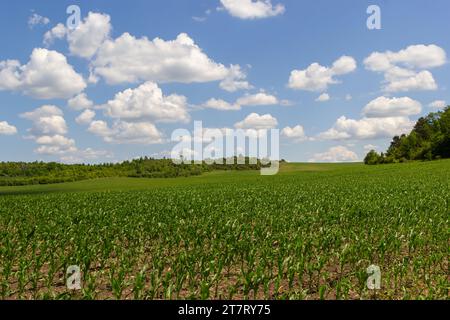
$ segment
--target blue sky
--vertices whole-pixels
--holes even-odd
[[[253,2],[229,0],[93,1],[14,1],[0,12],[0,157],[0,161],[42,161],[89,162],[118,161],[146,155],[163,156],[175,145],[169,141],[171,133],[176,128],[193,129],[193,121],[201,120],[207,128],[277,128],[281,130],[281,157],[293,161],[360,161],[370,148],[385,150],[394,134],[406,133],[418,118],[449,103],[450,67],[448,63],[450,19],[450,3],[446,0],[312,1],[278,0]],[[77,4],[81,10],[83,32],[66,28],[66,7]],[[366,25],[368,5],[377,4],[381,10],[381,30],[369,30]],[[90,103],[68,102],[71,98],[83,95]],[[223,106],[233,110],[217,110],[217,100]],[[128,42],[120,42],[125,32],[129,34]],[[152,41],[160,37],[160,47]],[[224,84],[226,78],[233,88]],[[319,96],[328,101],[316,101]],[[82,112],[85,117],[76,121]],[[206,102],[215,99],[216,104]]]

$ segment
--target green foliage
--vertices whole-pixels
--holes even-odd
[[[381,157],[375,150],[371,150],[366,156],[364,160],[364,163],[370,165],[372,165],[380,163]]]
[[[431,113],[427,116],[419,119],[411,133],[409,135],[395,136],[393,139],[389,148],[385,154],[379,154],[372,150],[368,153],[364,162],[369,165],[400,162],[404,162],[414,160],[430,160],[450,158],[450,106],[443,111],[436,113]]]
[[[250,164],[250,158],[240,158],[241,162],[246,164],[238,164],[238,157],[231,158],[233,165],[225,165],[227,159],[223,159],[223,164],[217,164],[209,165],[204,162],[200,164],[189,163],[183,164],[176,164],[170,159],[154,159],[145,157],[116,164],[109,163],[96,165],[77,164],[71,165],[56,163],[32,162],[34,163],[16,162],[4,162],[0,163],[0,186],[14,186],[38,184],[45,184],[69,182],[98,178],[113,177],[158,178],[169,178],[195,176],[214,170],[259,170],[262,166],[260,161],[255,159],[257,164]]]
[[[122,189],[107,189],[109,178],[103,181],[104,191],[87,191],[97,180],[72,183],[85,188],[79,192],[0,195],[0,299],[316,299],[373,299],[374,294],[366,288],[367,266],[374,264],[381,267],[381,289],[375,296],[379,299],[448,299],[448,245],[450,160],[433,162],[419,162],[388,166],[291,164],[277,176],[261,177],[258,172],[222,172],[184,179],[122,179]],[[69,265],[79,265],[82,272],[82,291],[74,292],[66,289],[64,274]],[[51,187],[67,190],[68,185],[19,187],[23,192],[34,189],[46,190]],[[141,190],[133,189],[136,184],[142,185]]]

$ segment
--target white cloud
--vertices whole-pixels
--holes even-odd
[[[21,114],[21,117],[33,122],[33,127],[27,131],[32,135],[28,137],[34,140],[39,146],[35,151],[36,153],[44,155],[61,155],[71,153],[76,151],[75,141],[64,136],[68,131],[65,119],[63,117],[63,112],[58,107],[50,105],[45,105],[32,111]]]
[[[113,39],[109,36],[112,28],[109,15],[89,12],[87,18],[74,30],[67,29],[63,24],[59,24],[45,34],[44,43],[49,46],[55,39],[67,39],[71,54],[85,58],[90,59],[90,74],[88,79],[89,83],[96,83],[100,77],[110,84],[135,83],[149,81],[160,83],[178,82],[183,83],[221,81],[220,87],[231,92],[253,88],[246,80],[246,75],[238,65],[232,65],[228,68],[221,64],[215,62],[207,56],[197,44],[185,33],[179,34],[176,39],[167,41],[157,38],[150,40],[145,37],[137,38],[128,33],[123,33],[120,37]]]
[[[270,115],[271,114],[260,115],[256,113],[251,113],[251,114],[247,116],[244,120],[235,124],[235,128],[240,129],[253,129],[257,130],[264,129],[270,129],[275,128],[278,124],[277,119]]]
[[[87,148],[87,149],[81,151],[81,156],[86,159],[96,159],[100,157],[103,157],[110,158],[113,156],[111,152],[103,150],[95,150],[91,148]]]
[[[64,136],[67,132],[67,126],[62,111],[58,107],[50,105],[45,105],[32,111],[21,114],[21,117],[33,122],[33,127],[29,131],[31,135],[26,137],[34,140],[39,146],[34,150],[36,154],[51,156],[59,156],[62,161],[67,162],[81,162],[85,159],[93,159],[101,156],[108,157],[108,152],[99,150],[99,152],[90,148],[83,150],[79,150],[76,146],[75,140]],[[91,110],[85,110],[84,115],[88,119]]]
[[[407,117],[396,117],[374,118],[368,118],[366,117],[359,120],[349,119],[342,115],[330,129],[318,135],[318,139],[331,140],[336,140],[355,139],[360,140],[369,139],[388,138],[410,132],[415,124]]]
[[[113,157],[113,153],[109,151],[103,150],[96,150],[91,148],[87,148],[84,150],[77,150],[68,155],[64,155],[60,158],[63,162],[68,163],[82,163],[86,160],[95,160],[101,158],[111,159]]]
[[[260,106],[271,105],[275,105],[279,103],[278,99],[275,96],[261,92],[259,93],[250,95],[246,95],[238,99],[237,98],[236,104],[242,106]]]
[[[39,48],[34,49],[30,57],[30,61],[25,65],[21,66],[19,61],[13,60],[0,61],[0,90],[5,90],[20,91],[29,96],[40,99],[55,99],[60,98],[62,99],[69,98],[85,89],[86,84],[82,76],[75,72],[72,66],[68,64],[65,56],[57,52]]]
[[[73,109],[76,110],[80,110],[92,108],[95,104],[90,100],[89,100],[86,94],[87,93],[81,93],[76,96],[68,100],[68,106]]]
[[[73,30],[66,28],[63,24],[59,24],[49,31],[44,36],[44,43],[48,45],[52,43],[54,39],[61,39],[66,37],[69,45],[69,50],[73,55],[85,58],[91,58],[97,51],[107,38],[108,39],[112,28],[110,22],[110,16],[105,14],[89,12],[87,17]]]
[[[0,124],[0,135],[13,135],[17,133],[17,129],[15,126],[11,125],[7,122],[5,121],[1,121]]]
[[[152,123],[146,122],[131,123],[123,121],[116,121],[111,128],[108,125],[105,121],[93,121],[90,125],[88,131],[103,138],[105,142],[116,144],[159,144],[163,142],[162,134],[158,130]]]
[[[283,14],[285,11],[285,7],[281,4],[272,5],[271,0],[221,0],[223,7],[233,16],[242,19],[258,19],[271,17]]]
[[[384,91],[389,92],[396,92],[419,91],[421,90],[428,91],[436,90],[438,87],[432,74],[428,71],[421,71],[423,72],[416,73],[412,72],[409,76],[398,76],[398,73],[386,72],[385,77],[387,83],[385,87],[384,86]],[[406,75],[406,71],[404,74]]]
[[[312,91],[326,91],[329,85],[339,83],[339,82],[333,77],[350,73],[357,69],[357,65],[355,59],[348,56],[343,56],[335,61],[332,67],[326,67],[316,63],[311,64],[306,70],[293,70],[291,73],[288,86],[293,89]]]
[[[399,117],[419,114],[422,110],[422,106],[421,103],[408,97],[396,98],[388,98],[383,96],[377,98],[370,102],[364,107],[363,112],[364,115],[369,118],[395,117]]]
[[[220,86],[223,90],[230,92],[234,92],[240,90],[248,90],[252,88],[252,87],[248,81],[246,81],[246,74],[242,71],[240,66],[238,65],[231,65],[229,69],[228,74],[225,78],[225,79],[221,81]]]
[[[333,64],[331,71],[334,75],[344,75],[352,72],[356,70],[357,69],[357,65],[356,61],[353,57],[347,56],[343,56],[336,60]]]
[[[145,37],[138,39],[127,33],[114,40],[107,39],[100,48],[92,64],[92,71],[94,76],[102,76],[109,84],[130,83],[141,81],[154,81],[159,83],[178,82],[184,83],[207,82],[222,80],[229,76],[230,72],[225,66],[212,61],[192,39],[186,33],[181,33],[175,40],[167,41],[157,38],[151,41]]]
[[[38,120],[34,122],[34,126],[31,130],[30,132],[34,133],[45,134],[65,134],[67,131],[67,126],[65,121],[63,117],[62,116],[58,116],[54,116],[42,117],[38,119]]]
[[[330,148],[327,152],[322,153],[318,153],[314,155],[312,159],[308,160],[311,162],[334,162],[332,163],[339,162],[354,162],[358,161],[358,157],[357,154],[343,146],[338,146]]]
[[[383,90],[389,92],[393,92],[417,90],[436,90],[438,87],[430,71],[424,70],[441,66],[446,63],[446,52],[441,48],[435,45],[413,45],[397,52],[387,51],[383,53],[375,52],[365,59],[364,63],[367,69],[376,72],[384,73],[385,83]]]
[[[113,118],[118,118],[131,120],[146,119],[150,119],[159,122],[188,122],[190,119],[187,109],[187,101],[186,97],[174,94],[168,96],[164,96],[162,91],[155,82],[147,82],[134,89],[127,89],[116,94],[114,99],[109,101],[101,107],[105,109],[105,114]]]
[[[32,121],[42,117],[54,115],[62,116],[63,114],[62,110],[55,106],[51,105],[44,105],[32,111],[24,113],[20,116],[28,120]]]
[[[97,51],[101,45],[109,36],[111,30],[110,19],[109,15],[89,12],[88,16],[85,19],[77,28],[67,33],[67,39],[69,43],[69,49],[71,53],[79,57],[88,58],[92,57]]]
[[[32,29],[37,25],[46,25],[51,22],[50,21],[49,18],[40,15],[38,14],[34,13],[29,17],[28,22],[28,26]]]
[[[430,109],[431,108],[438,109],[444,109],[447,105],[445,101],[443,100],[437,100],[429,104]]]
[[[96,114],[94,111],[87,109],[77,117],[75,121],[79,124],[81,125],[85,125],[90,124],[93,120]]]
[[[58,107],[50,105],[45,105],[39,108],[38,108],[33,111],[21,114],[21,117],[33,122],[33,127],[29,131],[32,135],[33,139],[34,138],[45,135],[63,135],[67,133],[67,126],[62,111]]]
[[[347,101],[351,101],[353,99],[352,95],[348,94],[345,96],[345,100]]]
[[[330,97],[328,93],[324,93],[320,95],[315,101],[320,102],[325,102],[330,100]]]
[[[375,145],[369,144],[367,145],[366,145],[363,147],[366,152],[373,150],[377,150],[379,147]]]
[[[62,39],[66,36],[67,32],[67,30],[64,24],[60,23],[54,27],[50,30],[45,33],[43,42],[45,46],[49,46],[53,43],[55,39]]]
[[[40,145],[40,146],[34,150],[37,154],[51,156],[59,156],[62,162],[69,163],[81,163],[87,160],[94,160],[100,158],[110,158],[114,155],[111,152],[103,150],[97,150],[90,148],[85,149],[81,150],[77,148],[74,140],[64,136],[56,135],[54,136],[43,136],[36,139],[36,143]]]
[[[54,135],[52,136],[41,136],[36,138],[36,143],[40,145],[35,151],[37,154],[50,155],[60,155],[75,152],[77,151],[74,140],[61,135]]]
[[[304,129],[301,125],[298,125],[292,128],[290,127],[286,127],[281,131],[281,135],[286,137],[287,138],[292,139],[299,142],[303,141],[307,139]]]
[[[108,126],[108,125],[105,121],[99,120],[95,120],[97,121],[92,121],[89,127],[88,131],[94,134],[102,137],[106,137],[110,135],[112,135],[112,131]]]
[[[236,110],[240,110],[242,106],[235,104],[231,104],[228,102],[221,99],[217,99],[213,98],[211,99],[210,99],[201,106],[201,107],[206,108],[219,110],[223,111]]]
[[[235,103],[230,103],[221,99],[217,99],[213,98],[204,103],[199,107],[213,109],[225,111],[231,111],[240,110],[244,106],[266,106],[279,104],[285,106],[291,105],[291,102],[286,100],[279,100],[276,96],[272,95],[262,92],[255,94],[248,94],[241,97],[237,99]]]
[[[438,67],[444,65],[446,62],[446,52],[441,48],[435,45],[413,45],[397,52],[387,51],[383,53],[375,52],[365,59],[364,63],[369,70],[376,71],[385,71],[399,64],[411,69],[424,69]]]

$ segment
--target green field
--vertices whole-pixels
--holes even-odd
[[[260,176],[258,171],[214,172],[188,178],[154,179],[111,178],[44,186],[0,187],[0,298],[8,299],[295,299],[448,299],[449,279],[449,240],[450,160],[376,166],[365,166],[361,164],[285,164],[277,176]],[[66,290],[66,268],[71,265],[79,265],[82,271],[82,291]],[[374,263],[381,268],[381,291],[371,291],[366,288],[367,268]]]

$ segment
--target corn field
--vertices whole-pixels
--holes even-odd
[[[170,185],[139,190],[124,190],[15,194],[0,193],[0,299],[448,299],[449,279],[449,229],[450,161],[431,162],[368,168],[361,165],[337,166],[329,170],[296,170],[284,172],[275,177],[262,177],[255,174],[230,173],[225,180],[219,174],[203,178],[185,178],[180,185],[175,178]],[[78,265],[81,271],[81,290],[70,290],[66,288],[67,267]],[[374,263],[381,269],[381,290],[367,289],[367,268]]]

